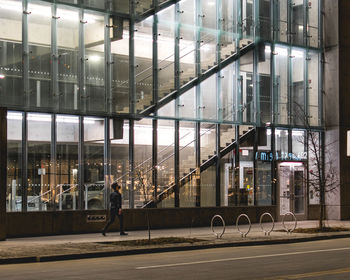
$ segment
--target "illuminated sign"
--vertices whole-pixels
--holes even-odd
[[[282,152],[275,152],[277,153],[269,152],[256,152],[255,157],[256,160],[267,161],[279,160],[282,161],[302,161],[307,159],[307,152],[300,152],[296,154],[292,153]]]

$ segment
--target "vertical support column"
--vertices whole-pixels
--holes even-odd
[[[115,28],[123,28],[123,26],[114,26],[112,20],[112,19],[109,14],[106,14],[105,17],[104,47],[105,57],[105,112],[109,113],[109,114],[113,113],[113,109],[112,82],[112,65],[114,62],[112,61],[111,48],[110,32]]]
[[[276,60],[275,45],[273,42],[271,45],[271,59],[270,64],[271,82],[270,87],[272,90],[272,104],[271,109],[272,107],[272,113],[271,120],[273,125],[276,125],[278,122],[278,113],[279,115],[278,108],[278,94],[279,96],[278,89],[279,87],[276,76],[276,72],[275,67],[276,69]]]
[[[28,10],[28,2],[27,0],[23,0],[22,3],[23,12],[22,19],[22,47],[23,51],[22,56],[23,62],[23,69],[22,73],[23,77],[23,84],[24,104],[25,108],[28,108],[30,99],[29,98],[30,94],[29,73],[29,57],[30,53],[28,41],[28,16],[30,13]]]
[[[109,203],[110,186],[111,182],[111,151],[110,122],[110,118],[106,117],[105,119],[104,132],[104,139],[105,137],[104,146],[104,184],[105,188],[104,195],[104,205],[105,209],[108,209]]]
[[[218,208],[221,204],[221,178],[220,174],[221,168],[221,157],[220,148],[221,144],[220,137],[220,124],[217,124],[216,127],[216,151],[217,155],[216,168],[216,205]]]
[[[58,21],[57,12],[57,8],[56,4],[52,4],[51,9],[52,14],[51,25],[51,54],[52,58],[51,69],[51,86],[53,98],[54,107],[57,112],[59,109],[59,96],[60,96],[58,84],[58,79],[59,71],[58,67],[59,59],[57,43],[57,19]]]
[[[201,191],[200,187],[201,179],[201,173],[200,168],[201,162],[200,143],[201,142],[200,135],[201,122],[196,122],[195,129],[195,154],[196,170],[194,178],[195,178],[195,186],[196,192],[195,190],[196,196],[196,200],[195,198],[196,203],[196,207],[200,207],[200,195]]]
[[[51,157],[50,178],[50,188],[52,197],[51,198],[54,206],[54,210],[56,210],[56,194],[58,190],[56,186],[57,165],[56,160],[57,162],[57,133],[56,124],[57,126],[56,118],[57,118],[56,114],[52,114],[51,123]]]
[[[83,116],[79,116],[79,133],[78,154],[78,209],[83,211],[84,207],[84,118]]]
[[[234,153],[235,159],[235,165],[233,166],[234,174],[234,178],[235,196],[235,206],[239,205],[238,204],[239,199],[238,194],[239,196],[239,191],[240,185],[239,187],[240,181],[240,158],[239,154],[240,144],[239,125],[237,125],[235,131],[235,137],[236,141],[235,154]]]
[[[6,240],[6,200],[7,178],[7,110],[4,108],[0,108],[0,154],[2,155],[0,158],[0,240]]]
[[[85,33],[84,35],[86,21],[84,21],[84,10],[80,8],[79,13],[80,22],[79,25],[79,55],[80,59],[78,63],[78,88],[80,104],[77,105],[80,106],[81,112],[86,112],[87,100],[86,92],[85,87],[85,63],[86,59],[85,52],[85,47],[84,43],[85,39]]]
[[[292,75],[292,62],[291,47],[288,47],[288,56],[287,69],[287,73],[288,79],[287,77],[288,83],[288,91],[287,96],[288,96],[287,100],[288,104],[287,103],[288,117],[288,124],[291,125],[293,121],[292,110],[292,94],[293,90]]]
[[[157,188],[158,184],[157,180],[158,176],[157,172],[158,170],[157,166],[158,164],[158,136],[157,131],[158,125],[158,121],[157,119],[153,119],[152,122],[152,136],[153,134],[152,141],[152,184],[154,188],[154,191],[153,196],[156,200],[157,196]]]
[[[272,201],[272,205],[277,205],[277,169],[276,154],[275,129],[273,126],[271,129],[271,150],[274,156],[272,157],[274,158],[271,164],[271,168],[272,176],[271,175],[272,181],[272,191],[271,195]]]
[[[153,17],[153,24],[152,28],[153,34],[153,42],[152,49],[153,55],[152,53],[153,59],[152,57],[153,69],[153,93],[152,91],[153,97],[152,95],[153,104],[156,104],[158,101],[158,71],[159,67],[158,62],[158,17],[156,13]]]
[[[195,70],[197,78],[200,74],[201,76],[201,69],[200,60],[201,62],[200,54],[201,36],[200,37],[201,23],[201,1],[199,0],[195,0],[195,17],[196,33],[195,38],[196,36],[196,42],[195,61],[196,65]]]
[[[308,20],[308,12],[309,8],[308,6],[309,0],[304,0],[303,3],[304,10],[303,19],[303,42],[304,46],[308,46],[309,41],[307,32]]]
[[[135,47],[134,39],[135,31],[135,1],[131,0],[129,8],[130,8],[130,12],[129,39],[129,111],[130,115],[135,113],[135,105],[136,101],[135,97],[136,93],[136,89],[135,82],[136,82],[135,75],[135,51],[134,53]],[[131,124],[130,127],[131,129]]]
[[[258,72],[258,63],[259,59],[258,58],[259,54],[259,50],[262,46],[260,43],[257,48],[254,49],[253,56],[253,93],[254,99],[253,112],[254,116],[250,116],[252,117],[252,121],[258,126],[261,124],[261,120],[260,101],[260,92]]]
[[[130,176],[129,181],[130,181],[129,190],[129,208],[134,208],[134,189],[135,181],[134,176],[135,178],[134,161],[134,120],[130,120],[129,123],[129,172]]]
[[[28,185],[28,179],[27,181],[28,174],[28,170],[27,166],[28,162],[28,135],[27,116],[27,112],[23,112],[22,115],[22,176],[21,181],[22,201],[22,212],[26,212],[27,210]]]
[[[257,176],[258,172],[257,171],[257,163],[258,159],[255,156],[258,151],[258,146],[260,134],[259,128],[257,126],[254,132],[254,136],[253,153],[254,157],[253,158],[253,179],[254,197],[254,204],[256,207],[257,203],[256,196],[257,190],[256,185],[257,187]]]
[[[180,156],[180,149],[179,144],[180,146],[180,140],[179,136],[180,132],[179,133],[180,128],[180,124],[179,120],[176,120],[175,123],[175,168],[175,191],[174,189],[175,195],[175,207],[180,207],[180,198],[179,194],[180,184],[180,167],[179,169],[180,162],[179,164]]]
[[[175,87],[176,91],[178,92],[180,88],[180,79],[181,75],[180,62],[180,23],[182,11],[180,11],[180,7],[179,3],[175,3],[175,34],[174,55],[174,59]],[[180,118],[179,109],[180,105],[179,102],[179,98],[178,96],[175,100],[175,114],[176,118]]]

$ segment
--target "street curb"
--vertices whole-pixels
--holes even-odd
[[[330,239],[349,238],[350,234],[336,234],[334,235],[315,236],[284,239],[264,240],[259,240],[236,242],[230,242],[215,244],[188,245],[184,246],[161,247],[155,248],[151,248],[135,249],[120,251],[96,252],[77,254],[54,255],[50,256],[42,256],[20,257],[16,258],[0,259],[0,265],[13,264],[43,262],[61,261],[94,258],[113,257],[118,256],[135,255],[144,254],[159,253],[183,251],[196,250],[220,248],[234,247],[251,246],[269,245],[297,243],[312,241],[326,240]]]

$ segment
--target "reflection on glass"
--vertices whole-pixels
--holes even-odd
[[[104,119],[102,118],[84,117],[84,156],[83,154],[84,162],[84,191],[83,189],[84,197],[83,199],[84,203],[84,209],[105,209],[106,193],[104,174]]]
[[[22,174],[22,117],[22,113],[16,112],[8,112],[7,115],[7,178],[6,201],[6,210],[9,212],[21,211],[22,207],[22,190],[21,186]]]

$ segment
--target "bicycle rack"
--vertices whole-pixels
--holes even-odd
[[[225,224],[224,220],[221,215],[214,215],[211,221],[211,229],[214,235],[219,239],[221,239],[225,232],[226,227]],[[213,227],[213,223],[216,218],[219,218],[222,222],[223,226],[223,230],[222,230],[221,234],[215,232]]]
[[[274,219],[270,213],[266,212],[262,214],[260,218],[260,226],[265,235],[270,235],[270,234],[273,230],[275,225],[274,220]],[[264,216],[269,216],[271,218],[272,222],[272,226],[270,230],[265,230],[262,224],[262,221]]]
[[[283,216],[282,221],[282,225],[285,230],[287,233],[287,234],[291,233],[290,234],[296,229],[297,224],[297,220],[295,214],[291,212],[286,212]],[[286,215],[287,216],[292,216],[294,220],[294,227],[293,227],[289,229],[287,229],[284,223]]]
[[[237,219],[236,222],[236,226],[238,231],[241,235],[242,238],[247,236],[248,232],[249,233],[251,229],[251,222],[249,218],[246,214],[240,214]],[[245,217],[248,221],[249,222],[249,226],[248,231],[244,233],[245,232],[240,231],[239,226],[239,220],[241,217]]]

